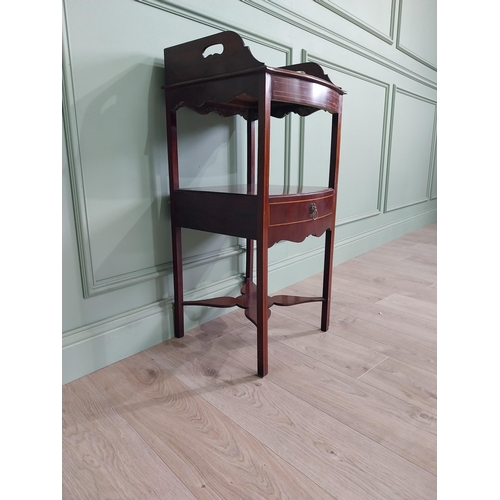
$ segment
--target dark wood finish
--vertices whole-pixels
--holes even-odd
[[[167,112],[167,129],[172,229],[174,287],[174,327],[176,337],[184,335],[183,307],[197,305],[226,308],[237,306],[245,309],[245,316],[257,326],[257,355],[258,374],[263,377],[268,373],[268,321],[271,305],[287,306],[322,301],[321,329],[327,331],[329,324],[329,317],[340,141],[340,124],[343,90],[333,84],[318,64],[311,62],[273,68],[255,59],[239,35],[233,32],[225,32],[165,49],[165,89]],[[176,112],[182,106],[189,107],[201,115],[216,111],[221,116],[242,115],[247,121],[247,184],[240,186],[225,186],[217,188],[187,189],[179,187]],[[270,159],[270,117],[281,118],[292,112],[304,117],[319,109],[332,113],[332,140],[328,186],[311,188],[277,187],[269,185]],[[223,297],[193,301],[183,301],[181,227],[246,238],[246,259],[245,280],[239,297]],[[323,297],[268,296],[268,248],[281,240],[300,242],[310,235],[319,236],[326,232]],[[206,48],[221,44],[222,53],[205,56]],[[253,280],[254,269],[254,244],[256,251],[256,284]],[[255,138],[256,125],[259,131],[257,145]]]
[[[268,371],[268,291],[268,232],[270,211],[269,202],[269,186],[270,130],[271,88],[271,76],[265,72],[260,80],[258,115],[258,167],[257,190],[258,203],[257,212],[258,236],[256,240],[257,254],[257,349],[258,375],[264,377]]]
[[[325,189],[322,191],[314,194],[308,193],[290,196],[274,197],[270,202],[271,213],[269,231],[269,247],[278,241],[285,240],[296,242],[302,242],[308,235],[320,236],[334,225],[333,212],[334,193],[333,190]]]
[[[251,68],[263,67],[265,65],[255,59],[248,48],[244,44],[240,36],[234,32],[228,31],[164,49],[165,71],[165,85],[182,84],[186,82],[226,75]],[[222,44],[224,52],[220,55],[216,54],[206,57],[203,54],[208,47]]]
[[[248,190],[251,190],[255,183],[255,121],[247,121],[247,182]],[[250,238],[247,238],[246,243],[246,269],[245,278],[247,282],[253,280],[254,252],[254,240]]]
[[[341,129],[341,122],[342,108],[340,103],[338,113],[332,115],[332,132],[330,162],[329,187],[334,190],[332,208],[333,208],[331,228],[327,230],[325,241],[324,268],[323,277],[323,299],[321,321],[321,327],[322,331],[327,331],[329,327],[330,310],[331,288],[333,265],[334,239],[338,176],[339,170],[340,147]]]
[[[175,336],[180,338],[184,336],[183,289],[182,262],[182,251],[181,226],[175,223],[175,211],[171,208],[171,214],[172,218],[171,231],[173,254],[174,299],[173,307],[174,315],[174,330]],[[171,167],[178,164],[177,130],[176,113],[171,111],[167,105],[166,115],[167,127],[167,151],[169,163],[169,183],[170,193],[175,192],[179,187],[179,178],[178,169]]]
[[[255,240],[258,233],[256,213],[259,201],[256,190],[248,184],[223,188],[177,189],[171,200],[172,220],[178,226]],[[309,190],[304,193],[296,192],[284,194],[269,194],[270,219],[269,224],[269,247],[281,240],[300,242],[310,235],[321,236],[332,224],[334,197],[334,191],[326,188],[316,192]],[[313,204],[316,208],[315,216],[311,211]],[[246,275],[251,278],[252,271]]]
[[[318,195],[312,195],[308,194],[295,196],[296,200],[290,201],[279,201],[271,200],[270,205],[271,210],[270,217],[270,225],[275,226],[295,224],[301,222],[321,219],[332,215],[333,209],[333,190],[323,192]]]
[[[255,195],[251,196],[231,193],[222,193],[179,189],[172,198],[171,204],[174,223],[182,227],[245,238],[256,239],[258,230],[256,216],[258,200]]]

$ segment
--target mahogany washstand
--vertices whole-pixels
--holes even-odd
[[[257,326],[258,375],[263,378],[268,372],[268,321],[271,305],[287,306],[309,302],[322,302],[321,330],[328,331],[329,320],[340,141],[343,90],[333,84],[316,63],[309,62],[276,68],[267,66],[255,59],[238,34],[228,31],[164,49],[166,110],[173,256],[174,295],[174,329],[176,338],[184,335],[184,306],[199,305],[226,308],[237,306],[244,309],[246,317]],[[247,120],[247,184],[214,188],[179,188],[179,173],[176,113],[183,105],[203,115],[214,111],[225,117],[240,115]],[[292,112],[305,116],[321,109],[332,113],[331,151],[328,185],[324,187],[283,187],[269,185],[270,135],[270,116],[281,118]],[[181,227],[239,237],[247,239],[245,280],[239,297],[223,297],[185,302],[183,294]],[[319,236],[326,232],[322,297],[302,297],[282,295],[268,296],[268,248],[281,240],[300,242],[310,235]],[[207,47],[223,45],[222,53],[203,57]],[[256,285],[253,281],[253,256],[254,242],[256,246]],[[257,155],[255,159],[255,122],[258,126]]]

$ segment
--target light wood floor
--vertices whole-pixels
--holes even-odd
[[[63,499],[154,499],[308,499],[399,500],[436,498],[436,224],[431,225],[335,267],[330,331],[319,331],[320,303],[273,309],[270,321],[269,376],[260,380],[256,375],[256,331],[239,310],[188,332],[184,338],[168,341],[64,386],[63,391]],[[321,274],[286,289],[293,294],[321,294]]]

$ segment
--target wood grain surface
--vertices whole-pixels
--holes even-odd
[[[62,450],[63,464],[63,498],[72,499],[118,499],[122,500],[175,498],[185,500],[197,499],[105,397],[100,392],[87,376],[63,387],[63,446]]]
[[[173,370],[164,368],[143,352],[123,362],[118,363],[90,375],[90,380],[99,388],[142,438],[161,459],[199,499],[229,498],[276,499],[305,499],[310,498],[325,499],[332,498],[306,476],[278,457],[257,439],[185,385],[173,374]]]

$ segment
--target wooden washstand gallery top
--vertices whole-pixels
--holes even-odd
[[[165,84],[162,88],[167,91],[167,106],[173,111],[185,106],[201,114],[206,114],[214,111],[225,117],[238,114],[249,120],[256,120],[259,97],[259,86],[263,75],[270,74],[271,116],[281,118],[292,112],[306,116],[320,109],[334,113],[340,112],[341,102],[339,96],[345,93],[341,88],[333,84],[317,63],[309,62],[276,68],[268,66],[254,58],[249,49],[237,33],[230,31],[220,33],[164,49],[165,71]],[[222,53],[203,56],[206,49],[215,45],[223,45]]]

